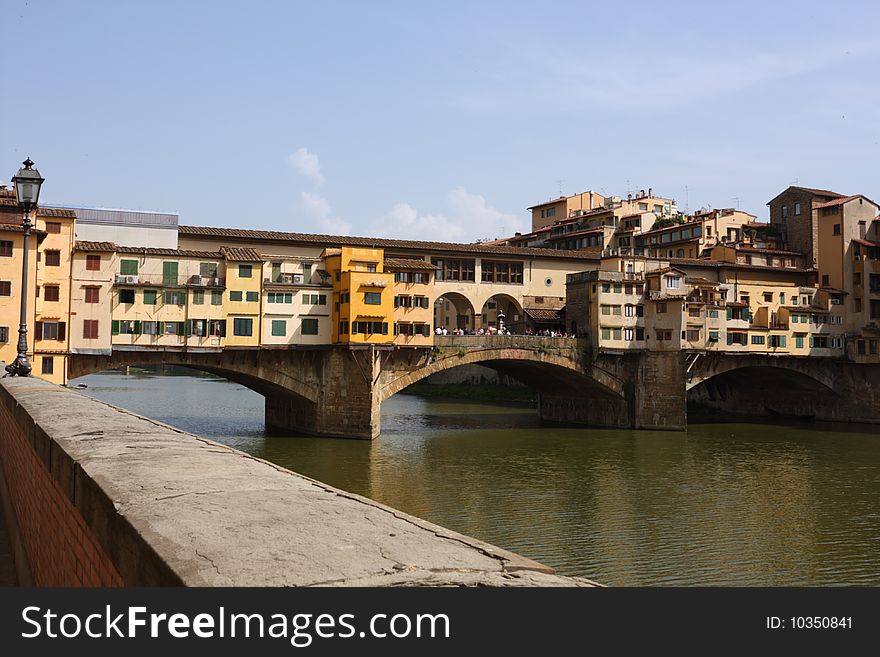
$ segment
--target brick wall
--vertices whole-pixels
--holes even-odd
[[[123,586],[123,580],[81,515],[47,467],[47,458],[51,462],[51,447],[46,454],[38,455],[32,443],[18,423],[9,405],[3,400],[0,409],[0,464],[10,496],[16,527],[12,528],[13,540],[18,540],[26,555],[33,584],[39,586]]]

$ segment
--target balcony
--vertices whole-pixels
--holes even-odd
[[[125,285],[153,287],[185,287],[208,288],[221,288],[225,286],[225,279],[217,276],[210,277],[198,275],[168,276],[161,274],[125,274],[117,273],[114,278],[115,285]]]

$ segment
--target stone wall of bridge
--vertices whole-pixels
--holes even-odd
[[[5,520],[15,549],[19,581],[44,586],[393,586],[397,585],[582,586],[593,584],[586,580],[556,576],[547,566],[344,491],[338,490],[220,444],[138,416],[36,378],[0,378],[0,484],[10,512]]]

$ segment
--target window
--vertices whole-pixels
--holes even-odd
[[[138,275],[138,260],[133,260],[124,259],[120,261],[120,275]]]
[[[833,236],[837,236],[841,235],[841,224],[834,224],[833,227]]]
[[[633,341],[635,338],[635,333],[634,329],[630,328],[625,328],[623,331],[623,339],[627,341]]]
[[[475,261],[467,259],[444,259],[432,258],[432,263],[438,267],[436,276],[436,280],[441,281],[456,281],[475,282]]]
[[[84,287],[84,303],[99,303],[100,299],[100,287]]]
[[[163,285],[178,285],[178,272],[179,266],[177,261],[163,261]]]
[[[86,270],[91,271],[99,271],[101,267],[101,255],[86,255]]]
[[[866,355],[866,344],[864,339],[860,339],[856,341],[857,349],[857,355]]]
[[[35,338],[38,340],[57,340],[61,341],[65,339],[65,322],[35,322]]]
[[[158,300],[158,290],[150,290],[148,289],[143,291],[143,303],[146,305],[156,305]]]
[[[388,335],[388,322],[377,322],[356,321],[351,323],[352,330],[352,334],[379,334]]]
[[[45,266],[60,266],[60,250],[46,250],[45,253]]]
[[[252,278],[252,272],[253,266],[249,264],[239,264],[238,269],[238,274],[240,278]]]
[[[731,332],[729,331],[727,335],[727,345],[738,345],[745,346],[747,343],[747,334],[742,332]]]
[[[764,292],[763,295],[763,301],[766,303],[772,303],[773,299],[773,297],[772,293],[768,292]]]
[[[869,353],[873,355],[879,354],[878,353],[878,340],[874,339],[870,339],[872,340],[869,340]]]
[[[182,323],[176,322],[164,322],[164,333],[168,335],[179,335],[182,333],[181,326]]]
[[[830,283],[829,282],[829,275],[825,274],[827,275],[822,275],[822,285],[827,287]]]
[[[371,273],[375,273],[377,270],[377,265],[374,263],[370,263],[366,265],[366,271]]]
[[[0,257],[12,257],[13,253],[13,242],[8,240],[0,240]]]
[[[667,289],[680,289],[681,285],[681,277],[677,276],[666,276],[666,285]]]
[[[796,334],[795,337],[795,347],[801,350],[804,346],[804,338],[805,334]]]
[[[326,295],[322,294],[321,295],[315,294],[303,294],[303,303],[306,303],[316,305],[326,305]],[[344,303],[348,302],[348,293],[341,295],[343,298],[340,300]],[[380,294],[379,292],[374,294]]]
[[[255,302],[259,301],[259,292],[253,291],[250,291],[246,292],[246,301],[249,302]]]
[[[794,207],[794,215],[798,217],[801,213],[801,206],[800,202],[795,202]]]
[[[482,263],[482,271],[481,278],[482,282],[493,283],[500,283],[523,284],[523,264],[519,262],[493,262],[484,260]]]
[[[710,309],[708,312],[708,317],[713,319],[717,319],[719,316],[718,310],[716,309]]]
[[[751,344],[756,345],[764,345],[765,343],[765,336],[761,335],[752,335],[751,338]]]
[[[701,310],[699,306],[689,306],[688,311],[688,313],[690,317],[699,318],[701,314]]]
[[[164,293],[164,303],[167,305],[176,305],[180,306],[185,305],[187,296],[185,291],[166,291]]]
[[[222,305],[222,299],[223,293],[219,290],[211,290],[211,305]]]
[[[656,311],[658,314],[662,314],[667,312],[667,306],[666,302],[659,302],[656,306]]]
[[[785,305],[786,297],[785,293],[783,292],[781,293],[780,294],[780,299],[779,301],[780,305]]]
[[[205,337],[206,335],[207,324],[206,320],[200,319],[191,319],[190,322],[190,335],[198,337]]]
[[[365,292],[364,295],[364,303],[367,305],[381,305],[381,293],[373,292]]]
[[[607,316],[611,314],[611,306],[609,305],[602,305],[601,308],[601,314]]]
[[[226,320],[208,320],[208,335],[216,337],[225,337],[226,333]]]
[[[159,326],[159,322],[155,321],[143,321],[141,328],[143,334],[150,335],[160,335]]]
[[[203,278],[209,278],[207,279],[217,278],[218,264],[214,262],[201,262],[199,265],[199,275]]]
[[[49,233],[57,234],[61,233],[61,223],[57,222],[46,222],[45,227],[46,232]]]
[[[312,273],[312,263],[304,263],[303,266],[303,279],[306,284],[311,283]]]
[[[319,325],[319,320],[316,318],[303,318],[301,322],[301,333],[304,335],[318,335]],[[387,334],[387,328],[385,332]],[[384,325],[387,327],[387,324]]]
[[[285,337],[287,333],[286,326],[286,320],[272,320],[271,325],[271,335],[275,337]]]
[[[55,285],[45,285],[43,289],[44,301],[59,301],[59,286]]]
[[[53,357],[48,357],[44,356],[41,360],[41,370],[42,374],[54,374],[54,361]]]
[[[195,305],[204,305],[204,290],[194,290],[192,294],[192,303]]]
[[[781,208],[781,215],[783,219],[786,219],[788,215],[788,208],[785,204]]]
[[[602,292],[605,293],[610,293],[611,289],[611,287],[610,283],[603,283],[602,286]]]
[[[690,328],[686,330],[686,340],[690,342],[698,342],[700,339],[700,329],[694,329]]]
[[[719,332],[714,330],[710,330],[708,333],[708,340],[711,342],[717,342],[719,339]]]
[[[243,293],[240,291],[230,291],[229,296],[230,294],[230,301],[242,301],[243,297]]]
[[[3,326],[0,329],[0,343],[8,343],[9,339],[9,327]]]
[[[644,316],[644,307],[641,305],[628,304],[624,306],[625,316],[630,317],[637,316],[635,317],[640,317]]]
[[[253,320],[250,318],[242,318],[236,317],[234,320],[234,336],[252,336]]]
[[[133,304],[135,301],[135,290],[131,289],[119,289],[118,294],[119,304]]]
[[[768,346],[771,348],[786,348],[786,336],[780,335],[770,335],[768,338]]]
[[[273,292],[269,292],[267,295],[267,303],[293,303],[293,293]]]

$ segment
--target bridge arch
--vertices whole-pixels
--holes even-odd
[[[541,346],[533,347],[503,347],[489,346],[477,349],[454,345],[440,348],[424,366],[414,370],[395,371],[391,368],[383,368],[376,400],[381,403],[407,387],[437,373],[464,365],[477,364],[486,366],[517,379],[543,393],[587,397],[596,396],[621,400],[627,395],[624,381],[611,373],[593,365],[582,366],[572,355],[572,350],[555,350]],[[459,338],[455,342],[471,341]]]
[[[468,297],[459,292],[447,292],[440,296],[435,303],[435,317],[434,322],[436,327],[444,327],[450,330],[457,329],[471,330],[475,328],[475,307]]]
[[[294,397],[310,403],[317,403],[319,399],[319,387],[313,379],[314,369],[305,352],[250,350],[225,350],[221,352],[143,351],[115,351],[110,355],[72,354],[68,360],[69,378],[74,379],[85,375],[128,366],[143,366],[176,365],[211,373],[240,384],[268,398],[276,396]]]
[[[484,302],[480,311],[482,328],[493,327],[497,329],[502,312],[504,325],[517,333],[523,333],[525,324],[524,312],[521,304],[511,295],[504,293],[498,293],[487,298]]]

